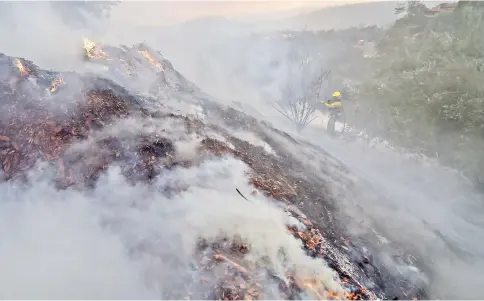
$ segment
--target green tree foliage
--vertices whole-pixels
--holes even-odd
[[[433,16],[428,16],[428,10],[415,1],[409,1],[404,8],[406,14],[389,29],[385,37],[378,45],[379,56],[372,61],[372,72],[362,84],[357,87],[354,97],[358,100],[352,120],[355,125],[365,128],[372,133],[385,137],[394,143],[431,156],[436,156],[444,163],[460,169],[479,183],[484,182],[484,94],[484,6],[471,3],[460,3],[454,12],[443,12]]]

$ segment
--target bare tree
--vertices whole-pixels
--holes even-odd
[[[331,70],[325,70],[318,67],[314,70],[315,64],[311,57],[301,58],[291,55],[288,65],[288,76],[281,90],[281,99],[274,104],[274,108],[285,117],[295,124],[298,131],[302,130],[311,122],[315,119],[315,114],[316,109],[315,105],[320,98],[323,82],[327,80]]]

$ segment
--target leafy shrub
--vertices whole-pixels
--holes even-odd
[[[419,5],[421,11],[408,11],[417,1],[411,1],[407,6],[407,14],[388,29],[384,39],[378,45],[379,56],[372,60],[372,73],[354,90],[353,97],[358,100],[352,114],[351,122],[355,125],[366,129],[370,132],[382,136],[399,145],[437,157],[444,163],[461,170],[479,183],[484,183],[484,155],[482,151],[484,144],[484,46],[484,7],[462,2],[454,12],[444,12],[432,18],[425,15],[426,9]]]

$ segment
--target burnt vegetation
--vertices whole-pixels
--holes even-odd
[[[183,298],[187,296],[206,299],[245,300],[266,298],[262,289],[268,279],[279,288],[281,299],[298,299],[304,293],[319,299],[361,299],[425,297],[424,291],[410,283],[398,281],[376,260],[358,248],[363,243],[347,237],[344,226],[333,217],[334,203],[318,175],[313,175],[278,142],[274,138],[274,134],[291,145],[299,143],[288,135],[231,108],[224,108],[206,99],[202,100],[208,117],[224,121],[222,125],[205,124],[199,120],[171,112],[150,109],[150,101],[134,95],[114,82],[91,75],[63,74],[40,69],[29,60],[0,55],[0,111],[2,115],[0,126],[0,161],[5,181],[29,182],[28,171],[40,164],[47,164],[56,170],[55,184],[58,189],[91,189],[97,185],[99,177],[111,166],[119,166],[131,184],[144,183],[148,185],[164,172],[174,168],[188,168],[215,156],[232,156],[244,162],[250,167],[249,181],[254,191],[238,191],[249,203],[253,195],[262,194],[285,205],[287,213],[299,221],[305,228],[288,226],[287,231],[299,240],[307,255],[325,262],[338,273],[339,281],[345,290],[344,294],[328,290],[318,278],[299,279],[289,271],[284,275],[278,275],[262,266],[245,259],[252,249],[242,238],[224,237],[210,242],[202,237],[195,252],[198,266],[201,272],[200,283],[197,287],[182,286],[185,290],[168,292],[163,298]],[[174,91],[194,91],[193,84],[177,80],[181,76],[168,64],[163,64],[163,58],[148,48],[132,50],[129,71],[121,71],[121,65],[109,66],[119,74],[130,78],[141,64],[147,64],[159,75],[152,87]],[[172,121],[179,125],[183,133],[193,134],[201,138],[196,157],[191,160],[179,157],[174,143],[181,138],[170,133],[168,128],[150,133],[123,135],[123,131],[108,131],[129,118],[134,118],[139,122],[159,122]],[[269,154],[262,148],[230,135],[232,129],[252,131],[273,147],[278,155]],[[91,60],[99,59],[107,64],[98,54],[113,57],[113,52],[122,50],[113,47],[111,52],[102,49],[92,52],[89,44],[86,56]],[[185,187],[170,187],[164,192],[172,196]],[[205,136],[207,132],[217,132],[225,141]],[[367,282],[375,283],[372,287],[365,286]],[[351,269],[344,265],[345,261],[350,263]],[[224,277],[213,277],[214,273]]]

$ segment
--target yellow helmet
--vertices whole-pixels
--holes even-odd
[[[338,91],[335,92],[331,95],[334,97],[341,97],[341,93]]]

